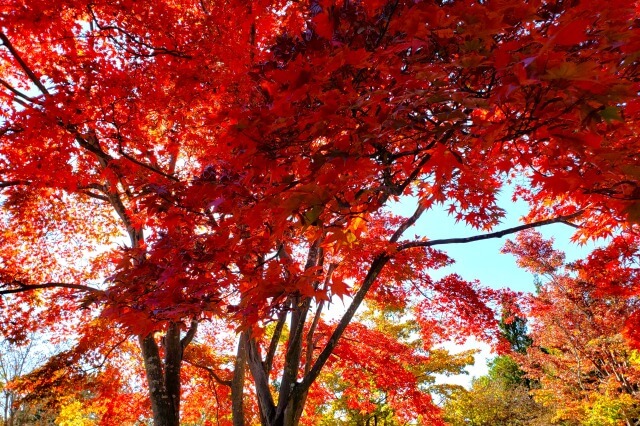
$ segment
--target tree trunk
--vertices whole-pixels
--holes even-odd
[[[244,346],[247,354],[247,362],[253,378],[257,396],[261,422],[262,426],[275,426],[276,409],[269,385],[267,375],[261,357],[257,343],[249,334],[245,332],[241,336],[241,342]]]
[[[232,418],[233,426],[244,426],[244,407],[243,403],[244,397],[243,393],[245,376],[245,367],[247,359],[247,352],[245,342],[246,337],[245,336],[246,332],[242,332],[240,336],[238,344],[237,353],[234,366],[234,373],[231,386],[232,408]]]
[[[289,401],[285,410],[284,423],[285,426],[294,426],[298,425],[303,412],[308,392],[304,392],[301,396],[298,392],[294,392],[293,396]]]
[[[180,339],[180,326],[175,323],[170,323],[164,338],[165,357],[164,368],[164,381],[170,403],[172,406],[172,414],[175,419],[175,424],[179,424],[181,390],[180,373],[183,349]]]
[[[15,409],[13,407],[13,402],[14,398],[13,398],[12,394],[8,393],[5,396],[4,419],[6,426],[13,426],[14,424]]]
[[[175,404],[174,399],[168,390],[165,375],[160,357],[158,345],[152,333],[146,336],[139,336],[139,343],[141,348],[147,379],[153,415],[153,422],[154,426],[179,426],[179,406]],[[174,382],[170,387],[172,395],[176,391]],[[178,368],[178,398],[179,400],[179,366]],[[171,377],[175,376],[176,372],[170,371]]]
[[[307,392],[300,393],[301,389],[297,389],[294,384],[294,388],[288,399],[281,397],[277,407],[271,404],[271,394],[268,388],[261,386],[255,388],[258,395],[258,400],[262,401],[260,413],[260,421],[262,426],[298,426],[305,405]],[[251,369],[251,358],[249,358],[249,364]],[[255,364],[253,368],[258,368]]]

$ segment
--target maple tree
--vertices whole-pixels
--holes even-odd
[[[323,373],[310,391],[306,412],[302,420],[303,424],[342,425],[372,425],[377,424],[396,425],[410,423],[440,424],[439,410],[434,407],[438,400],[450,394],[458,386],[435,383],[435,374],[448,375],[465,374],[465,368],[474,362],[474,349],[453,354],[442,348],[431,348],[418,338],[420,331],[416,322],[402,317],[404,311],[397,311],[384,306],[370,306],[350,326]]]
[[[515,242],[508,241],[504,249],[517,256],[518,262],[540,276],[537,293],[529,300],[529,316],[534,319],[531,329],[532,344],[525,354],[517,356],[518,363],[538,385],[531,390],[537,401],[553,409],[553,424],[626,425],[637,424],[640,419],[640,406],[638,402],[640,371],[636,351],[622,338],[631,317],[637,313],[638,297],[630,296],[630,291],[636,292],[638,276],[636,248],[633,241],[621,235],[613,239],[609,245],[595,250],[585,259],[566,264],[563,253],[554,249],[551,241],[542,239],[539,233],[530,232],[519,236]],[[628,256],[620,257],[620,249],[628,252]]]
[[[116,334],[120,340],[116,341],[108,330],[103,328],[95,333],[86,335],[73,345],[65,344],[68,349],[61,348],[27,373],[13,379],[9,384],[16,397],[16,403],[30,411],[37,411],[26,423],[35,423],[38,417],[43,424],[51,424],[54,419],[58,422],[88,422],[95,425],[122,424],[135,424],[136,420],[144,418],[149,410],[148,396],[140,391],[142,383],[142,365],[136,345]]]
[[[578,227],[577,238],[602,237],[638,220],[637,183],[638,53],[640,42],[635,1],[352,1],[340,2],[80,1],[14,0],[0,11],[0,84],[1,88],[0,171],[2,237],[0,255],[3,333],[17,341],[34,328],[77,338],[78,346],[55,359],[64,364],[111,354],[112,347],[101,342],[102,332],[115,347],[135,335],[142,358],[155,425],[177,425],[180,417],[181,372],[202,322],[222,320],[239,331],[232,371],[222,378],[221,365],[208,369],[229,389],[233,424],[245,423],[247,380],[255,395],[260,422],[266,425],[297,424],[322,370],[340,350],[341,340],[364,298],[412,312],[426,345],[472,333],[491,341],[497,322],[491,308],[502,296],[454,275],[432,280],[429,272],[451,261],[434,246],[500,237],[524,229],[562,221]],[[446,203],[452,215],[480,230],[475,237],[434,240],[405,234],[434,205]],[[495,196],[512,175],[525,180],[515,193],[532,207],[523,226],[495,231],[505,214]],[[322,320],[322,313],[337,296],[349,301],[349,307],[335,325]],[[390,209],[400,196],[418,200],[414,212],[403,217]],[[280,340],[288,320],[287,341]]]

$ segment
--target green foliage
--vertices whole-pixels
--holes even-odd
[[[504,308],[499,325],[502,336],[511,344],[511,349],[515,352],[525,354],[526,350],[531,344],[532,340],[527,333],[527,319],[512,314],[507,308]]]
[[[489,367],[488,378],[492,380],[501,382],[509,386],[517,386],[522,385],[527,386],[527,382],[525,377],[525,373],[521,370],[517,362],[511,356],[498,356],[488,362]]]

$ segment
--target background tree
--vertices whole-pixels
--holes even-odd
[[[143,389],[144,376],[135,345],[131,342],[114,342],[108,330],[102,329],[102,334],[94,334],[93,338],[100,339],[105,346],[100,346],[93,342],[87,342],[86,334],[78,343],[56,352],[39,366],[23,376],[15,378],[10,385],[15,392],[17,403],[31,413],[34,409],[48,415],[44,416],[36,412],[21,422],[28,424],[45,421],[49,424],[64,422],[76,422],[93,425],[134,424],[139,420],[144,421],[150,420],[148,399]],[[97,347],[101,350],[91,350]]]
[[[635,425],[639,422],[638,388],[640,377],[637,364],[633,362],[634,352],[621,336],[629,319],[638,310],[636,294],[638,275],[635,244],[623,235],[614,238],[609,246],[595,250],[585,259],[568,264],[564,263],[564,254],[553,249],[552,242],[542,239],[538,233],[530,232],[518,236],[516,242],[507,241],[505,250],[516,255],[519,263],[544,278],[530,302],[530,315],[533,319],[531,333],[533,342],[526,354],[518,357],[518,361],[529,377],[535,380],[539,387],[533,390],[536,400],[554,411],[553,423],[565,424]],[[621,258],[621,249],[629,254]]]
[[[500,356],[490,362],[488,375],[474,379],[469,390],[461,389],[455,392],[446,402],[443,409],[445,422],[453,426],[485,426],[494,425],[509,426],[532,425],[550,425],[551,413],[540,404],[533,400],[529,394],[530,390],[521,376],[519,365],[511,358],[507,356]]]
[[[435,383],[435,374],[450,375],[466,374],[465,368],[473,363],[473,350],[453,355],[443,349],[429,348],[419,336],[420,329],[414,320],[403,318],[404,314],[384,306],[368,306],[367,310],[358,316],[358,322],[352,324],[317,383],[310,391],[307,413],[303,418],[306,424],[367,425],[438,424],[440,421],[435,403],[455,390],[458,386]]]
[[[473,379],[470,390],[459,389],[446,400],[444,406],[444,419],[453,426],[472,425],[476,426],[487,425],[503,425],[507,426],[526,425],[549,425],[553,413],[532,398],[531,391],[538,385],[527,377],[518,362],[519,358],[518,354],[524,354],[533,342],[528,333],[527,320],[521,310],[511,302],[503,303],[500,325],[502,337],[509,345],[506,353],[495,357],[488,362],[489,370],[487,375]]]
[[[521,354],[526,353],[527,349],[531,346],[532,340],[528,332],[527,319],[521,309],[509,302],[505,302],[502,307],[499,325],[501,336],[508,342],[510,351]]]
[[[26,422],[26,417],[35,410],[28,407],[20,407],[19,402],[19,394],[12,388],[11,383],[15,380],[26,374],[44,360],[42,355],[35,346],[38,344],[34,342],[33,336],[30,336],[29,340],[21,345],[12,344],[8,341],[3,339],[0,343],[0,389],[2,413],[2,426],[12,426],[24,423]]]

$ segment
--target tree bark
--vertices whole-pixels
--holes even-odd
[[[243,393],[245,376],[245,367],[247,360],[247,352],[245,342],[246,338],[245,336],[246,332],[242,332],[240,336],[237,349],[237,353],[234,366],[234,373],[231,386],[232,408],[232,418],[233,426],[244,426],[244,407],[243,403],[244,397]]]
[[[276,407],[271,392],[268,381],[268,377],[265,371],[258,346],[254,338],[253,339],[246,331],[241,337],[242,344],[244,344],[247,355],[247,362],[250,370],[253,377],[260,411],[261,424],[268,426],[275,426],[274,420],[276,417]]]
[[[172,406],[172,411],[176,424],[179,424],[180,402],[181,385],[180,378],[180,373],[182,358],[182,354],[183,350],[180,339],[180,325],[175,323],[169,323],[166,334],[164,338],[165,358],[164,367],[164,380],[169,402]]]
[[[139,342],[142,353],[147,379],[153,415],[153,422],[154,426],[179,426],[179,411],[177,411],[173,400],[168,391],[158,346],[152,333],[146,336],[139,336]],[[171,390],[175,393],[175,387]],[[171,372],[172,376],[176,373]]]
[[[301,392],[295,391],[289,401],[285,410],[284,423],[285,426],[293,426],[298,425],[303,412],[304,407],[306,402],[306,398],[308,391]]]

